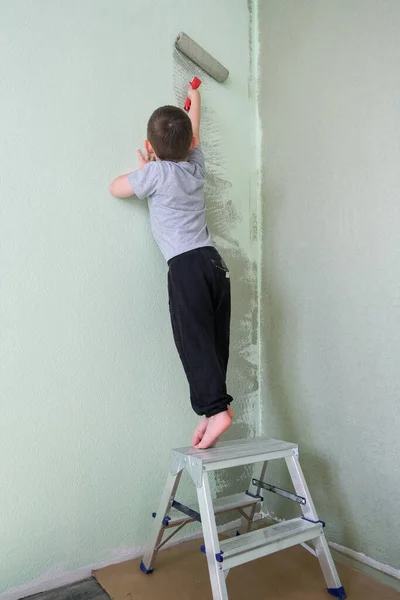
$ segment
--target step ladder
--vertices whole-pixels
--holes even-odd
[[[341,600],[346,598],[324,534],[325,523],[319,520],[299,462],[297,444],[266,438],[257,438],[250,440],[239,440],[220,443],[213,449],[197,450],[191,447],[172,450],[170,470],[157,512],[152,514],[154,521],[150,538],[140,568],[146,574],[152,573],[158,550],[187,524],[198,520],[202,525],[205,544],[202,548],[207,557],[213,600],[228,600],[226,577],[231,568],[301,543],[316,556],[319,562],[330,594]],[[298,503],[303,516],[260,529],[251,530],[256,510],[263,500],[261,490],[272,492]],[[247,491],[213,501],[209,477],[214,470],[254,464],[250,485]],[[215,515],[236,509],[247,522],[246,532],[239,536],[220,541],[218,537]],[[285,459],[296,494],[289,492],[264,481],[269,460]],[[197,489],[198,505],[189,507],[176,500],[177,489],[184,469],[189,474]],[[163,540],[165,529],[176,529]],[[312,547],[306,543],[311,541]]]

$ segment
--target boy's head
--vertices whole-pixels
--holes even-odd
[[[193,133],[191,121],[187,114],[181,109],[177,107],[167,105],[156,109],[151,116],[148,122],[147,131],[147,135],[151,148],[145,148],[148,152],[152,150],[159,160],[179,161],[183,161],[187,159],[190,151],[193,147]]]

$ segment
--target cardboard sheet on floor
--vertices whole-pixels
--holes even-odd
[[[161,551],[157,557],[156,568],[151,575],[144,575],[139,569],[140,560],[129,561],[95,571],[94,576],[103,588],[113,600],[212,600],[205,555],[199,551],[202,540],[195,540]],[[227,581],[229,600],[246,600],[252,598],[259,600],[327,600],[332,597],[327,594],[324,582],[317,559],[299,545],[235,568],[230,571]],[[400,600],[400,593],[351,568],[338,564],[338,569],[349,600]]]

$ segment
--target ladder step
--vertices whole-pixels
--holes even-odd
[[[214,508],[214,514],[219,514],[240,508],[244,508],[252,506],[259,503],[261,499],[249,497],[246,493],[242,492],[228,496],[215,499],[213,504]],[[171,509],[169,513],[171,519],[169,522],[169,527],[180,525],[189,518],[176,509]],[[199,508],[197,502],[190,506],[195,512],[199,512]],[[195,521],[194,518],[189,520]]]
[[[219,443],[216,447],[205,450],[197,450],[193,447],[189,447],[174,449],[172,453],[172,461],[174,465],[184,463],[186,467],[191,467],[201,471],[212,471],[218,469],[244,465],[252,463],[261,462],[299,454],[297,444],[287,442],[273,439],[259,437],[251,440],[238,440]]]
[[[223,570],[227,570],[255,559],[290,547],[313,539],[323,535],[323,526],[319,523],[313,523],[306,521],[301,518],[298,518],[282,522],[264,529],[256,530],[252,532],[220,542],[220,547],[223,558],[221,565]]]

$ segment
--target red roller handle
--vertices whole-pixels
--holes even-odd
[[[202,82],[201,81],[196,75],[190,83],[190,85],[194,90],[196,89],[200,86]],[[191,105],[191,101],[189,97],[187,97],[184,105],[184,109],[187,113],[189,110]]]

